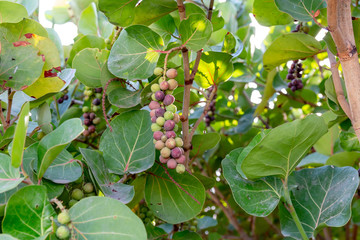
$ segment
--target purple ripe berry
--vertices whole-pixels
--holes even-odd
[[[181,148],[177,147],[171,150],[171,156],[176,159],[176,158],[180,158],[183,153],[181,150]]]
[[[101,103],[100,99],[96,98],[92,101],[92,104],[97,106],[101,104]]]
[[[172,120],[167,120],[164,125],[165,132],[166,131],[171,131],[173,130],[175,126],[175,122]]]
[[[69,96],[68,95],[64,95],[63,99],[66,100],[70,99],[69,98]]]
[[[155,116],[158,117],[163,117],[166,110],[162,108],[157,108],[155,111]]]
[[[92,124],[91,120],[89,119],[84,119],[84,125],[89,126]]]
[[[95,119],[96,118],[96,114],[94,113],[90,113],[89,116],[89,118],[91,121]]]
[[[167,162],[167,167],[170,169],[175,169],[177,165],[177,164],[176,160],[172,159],[169,159]]]
[[[169,83],[166,81],[164,81],[160,83],[160,89],[165,91],[166,90],[170,89],[169,88]]]
[[[169,160],[169,158],[165,158],[161,156],[160,155],[159,161],[160,159],[160,162],[164,164],[168,162],[167,161]]]
[[[156,140],[161,140],[161,138],[163,135],[164,134],[160,131],[155,131],[153,134],[153,138]]]
[[[163,91],[157,91],[155,94],[155,96],[156,100],[160,101],[164,101],[163,100],[165,97],[165,95]]]
[[[175,99],[173,95],[166,95],[163,101],[165,106],[166,106],[170,105],[174,103]]]
[[[175,138],[176,137],[176,133],[173,131],[167,131],[166,133],[166,137],[169,138]]]
[[[151,101],[149,105],[149,107],[151,110],[158,109],[160,108],[160,104],[159,103],[155,101]]]
[[[152,123],[156,123],[157,118],[155,117],[157,116],[155,116],[151,117],[151,119]]]
[[[183,155],[180,156],[180,157],[176,159],[177,163],[182,164],[184,164],[186,160],[185,156]]]

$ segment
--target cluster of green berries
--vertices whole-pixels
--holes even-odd
[[[205,120],[206,125],[208,128],[211,124],[211,122],[215,120],[215,114],[216,106],[215,108],[216,100],[217,95],[215,93],[213,100],[210,102],[209,109],[206,115],[204,120]],[[207,96],[210,97],[212,90],[213,92],[214,87],[212,86],[207,89]]]
[[[182,226],[182,230],[189,230],[195,232],[197,231],[197,226],[198,222],[196,218],[192,219],[192,220],[187,223],[189,224],[184,223]]]
[[[297,60],[294,60],[289,70],[286,78],[291,81],[288,83],[288,87],[294,92],[303,88],[303,84],[301,79],[302,77],[302,71],[304,70],[301,63]]]
[[[149,105],[152,124],[151,128],[154,133],[153,134],[155,148],[160,151],[160,162],[167,165],[168,169],[175,169],[180,174],[185,172],[185,168],[184,164],[186,159],[184,155],[183,144],[183,140],[175,135],[178,128],[177,124],[180,120],[176,106],[173,104],[175,100],[174,96],[172,95],[173,91],[178,87],[178,82],[174,79],[178,74],[176,69],[169,69],[166,73],[167,81],[164,77],[160,77],[158,83],[151,84],[152,100]],[[158,76],[163,75],[163,68],[156,68],[153,73]]]
[[[70,214],[69,214],[68,210],[64,209],[61,213],[58,214],[57,219],[59,223],[60,224],[62,224],[57,228],[56,233],[57,238],[62,239],[67,239],[70,235],[70,228],[72,227]]]
[[[94,191],[94,187],[92,183],[87,183],[82,186],[82,189],[76,188],[72,190],[71,194],[71,198],[72,198],[69,202],[69,207],[71,207],[77,203],[77,202],[86,197],[96,196],[95,192]]]
[[[146,224],[152,222],[155,218],[154,214],[148,207],[144,206],[142,207],[141,207],[140,211],[139,216],[142,220],[144,224]]]
[[[85,106],[81,109],[84,113],[91,112],[89,111],[95,112],[101,109],[101,101],[103,88],[98,88],[92,89],[88,87],[85,87],[84,94],[84,101],[92,100],[91,104],[91,108],[87,106]]]

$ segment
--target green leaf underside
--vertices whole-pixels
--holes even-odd
[[[303,119],[284,124],[276,128],[272,129],[268,135],[263,138],[261,142],[256,145],[245,158],[242,163],[241,168],[245,175],[250,179],[252,179],[275,175],[283,178],[287,178],[306,154],[307,152],[320,137],[327,132],[327,126],[323,118],[315,115],[310,115],[304,119]]]
[[[240,156],[242,149],[236,149],[229,153],[226,157],[222,162],[223,172],[225,178],[229,184],[232,191],[233,196],[237,204],[245,211],[249,214],[260,217],[263,217],[268,215],[275,209],[279,202],[282,194],[282,183],[280,179],[275,177],[268,177],[253,181],[245,179],[236,171],[236,164],[237,160]]]
[[[12,148],[15,151],[12,151],[11,156],[11,163],[13,167],[17,168],[21,166],[24,151],[23,151],[25,144],[26,136],[29,120],[30,105],[27,101],[22,107],[22,109],[20,113],[18,122],[16,126]]]
[[[322,48],[319,42],[313,37],[307,34],[303,33],[288,33],[282,35],[278,38],[268,47],[263,56],[264,69],[270,70],[281,64],[286,62],[290,60],[294,60],[309,57],[321,52]]]
[[[340,227],[344,225],[349,221],[351,214],[351,201],[359,183],[359,179],[357,171],[351,167],[340,168],[331,166],[326,166],[318,168],[310,169],[304,169],[296,172],[288,179],[293,192],[292,201],[297,214],[308,236],[312,237],[325,226],[334,227]],[[284,236],[301,237],[288,211],[281,205],[280,212],[280,217],[282,232]]]
[[[43,186],[33,185],[22,188],[17,192],[11,196],[5,210],[5,215],[2,226],[3,232],[23,240],[31,240],[44,235],[51,230],[51,222],[50,217],[55,216],[55,212],[47,198],[46,188]]]
[[[18,168],[14,168],[11,164],[11,160],[9,156],[5,154],[0,153],[0,193],[2,193],[10,190],[16,187],[21,183],[24,178],[22,177],[21,176]]]
[[[75,204],[69,211],[72,223],[74,225],[75,233],[75,239],[82,240],[117,240],[121,239],[130,240],[146,240],[146,230],[141,220],[125,205],[117,200],[105,197],[88,197]]]
[[[108,66],[111,73],[120,78],[129,79],[127,80],[144,79],[153,75],[153,71],[155,68],[160,55],[159,51],[164,49],[164,43],[161,37],[155,32],[146,26],[134,25],[123,30],[111,49],[110,55],[108,61]]]
[[[187,221],[198,215],[201,211],[205,200],[205,191],[204,187],[198,179],[186,172],[180,175],[174,170],[168,170],[170,174],[177,183],[191,195],[190,196],[173,183],[162,167],[157,164],[149,170],[153,174],[148,174],[145,187],[145,199],[148,206],[154,213],[159,218],[171,224],[175,224]],[[193,198],[197,200],[196,202]]]
[[[140,110],[142,111],[132,111],[124,113],[118,116],[111,121],[112,131],[108,128],[101,137],[100,145],[100,149],[103,153],[106,166],[113,172],[121,175],[128,172],[133,174],[141,172],[149,168],[153,165],[155,157],[155,150],[153,142],[153,135],[151,129],[151,121],[148,111]]]
[[[295,19],[299,20],[300,21],[305,21],[305,22],[313,20],[312,15],[318,10],[326,7],[326,1],[322,0],[275,0],[276,5],[279,9],[280,10],[289,14]]]
[[[113,198],[122,202],[126,204],[130,202],[134,197],[135,193],[134,190],[134,186],[124,184],[120,183],[113,183],[111,182],[109,173],[106,168],[103,156],[99,152],[87,149],[80,149],[81,153],[86,161],[87,164],[90,168],[93,175],[101,190],[105,196]]]
[[[41,179],[48,168],[55,159],[63,150],[68,144],[79,136],[84,130],[81,119],[75,119],[75,118],[66,121],[62,124],[56,129],[47,135],[39,142],[38,149],[38,178]]]

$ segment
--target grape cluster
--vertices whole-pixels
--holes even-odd
[[[216,106],[215,108],[216,100],[217,95],[215,93],[213,100],[210,102],[209,109],[205,117],[205,122],[207,127],[208,127],[212,124],[210,123],[215,120],[215,114]],[[213,90],[214,86],[212,86],[207,89],[207,96],[210,97],[211,93]]]
[[[69,99],[69,97],[66,93],[65,95],[61,97],[57,100],[58,104],[61,104],[65,101]]]
[[[155,148],[160,151],[160,162],[164,164],[166,163],[168,168],[175,169],[179,173],[185,172],[185,168],[184,164],[186,159],[184,154],[183,145],[183,140],[177,136],[175,132],[178,130],[177,124],[180,120],[176,106],[172,103],[176,100],[172,94],[174,89],[178,87],[178,82],[174,79],[177,75],[177,69],[169,69],[166,73],[167,81],[164,77],[160,77],[158,83],[151,84],[152,100],[149,105],[152,124],[151,128],[154,133],[153,134]],[[163,68],[156,68],[153,73],[159,76],[163,74]]]
[[[144,224],[146,224],[152,222],[155,218],[154,214],[148,207],[144,206],[142,207],[141,207],[139,216],[142,220]]]
[[[82,189],[76,188],[73,189],[71,194],[71,198],[72,198],[69,202],[69,207],[71,207],[79,201],[85,197],[96,196],[95,192],[94,191],[94,187],[92,183],[87,183],[82,186]]]
[[[87,87],[85,87],[84,96],[85,94],[84,100],[86,101],[91,100],[91,108],[87,106],[82,107],[84,122],[83,120],[84,127],[85,125],[85,130],[82,134],[86,137],[93,135],[96,135],[96,125],[100,123],[101,122],[101,118],[97,117],[95,113],[97,111],[101,109],[101,107],[100,107],[103,88],[99,88],[91,89]]]
[[[57,228],[56,233],[57,238],[62,239],[67,239],[70,235],[70,229],[72,224],[70,223],[71,221],[70,215],[68,211],[69,210],[64,209],[58,214],[57,219],[59,223],[60,224],[62,224]]]
[[[303,84],[301,79],[302,75],[302,71],[304,70],[301,63],[297,60],[294,60],[289,70],[286,78],[291,81],[288,83],[288,87],[294,92],[303,88]]]

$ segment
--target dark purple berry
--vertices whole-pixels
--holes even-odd
[[[95,93],[101,93],[103,89],[101,88],[95,88]]]
[[[62,97],[57,100],[58,104],[62,104],[64,100]]]
[[[156,100],[161,101],[163,101],[165,97],[165,95],[163,91],[157,91],[155,94],[155,96]]]
[[[176,158],[180,158],[182,154],[182,152],[181,148],[177,147],[171,150],[171,156],[176,159]]]
[[[96,127],[93,125],[92,125],[88,127],[88,131],[91,133],[94,133],[96,131]]]
[[[170,105],[174,103],[175,99],[173,95],[166,95],[163,101],[164,105],[166,106]]]
[[[167,131],[166,133],[166,137],[169,138],[176,138],[176,133],[173,131]]]
[[[172,120],[167,120],[164,125],[165,132],[166,131],[171,131],[173,130],[175,126],[175,122]]]
[[[291,89],[294,93],[296,90],[296,86],[292,86]]]
[[[89,117],[89,113],[84,113],[83,116],[84,119],[88,119]]]
[[[159,108],[155,110],[155,116],[158,117],[163,117],[166,110],[162,108]]]
[[[70,99],[69,98],[69,96],[68,95],[64,95],[63,99],[66,100]]]
[[[91,121],[95,119],[96,118],[96,114],[92,112],[92,113],[89,114],[89,118]]]
[[[293,80],[294,79],[294,75],[292,74],[287,74],[287,77],[285,77],[289,80]]]
[[[84,125],[89,126],[92,124],[91,120],[89,119],[84,119]]]
[[[95,98],[92,102],[92,104],[97,106],[101,104],[101,100],[97,98]]]

